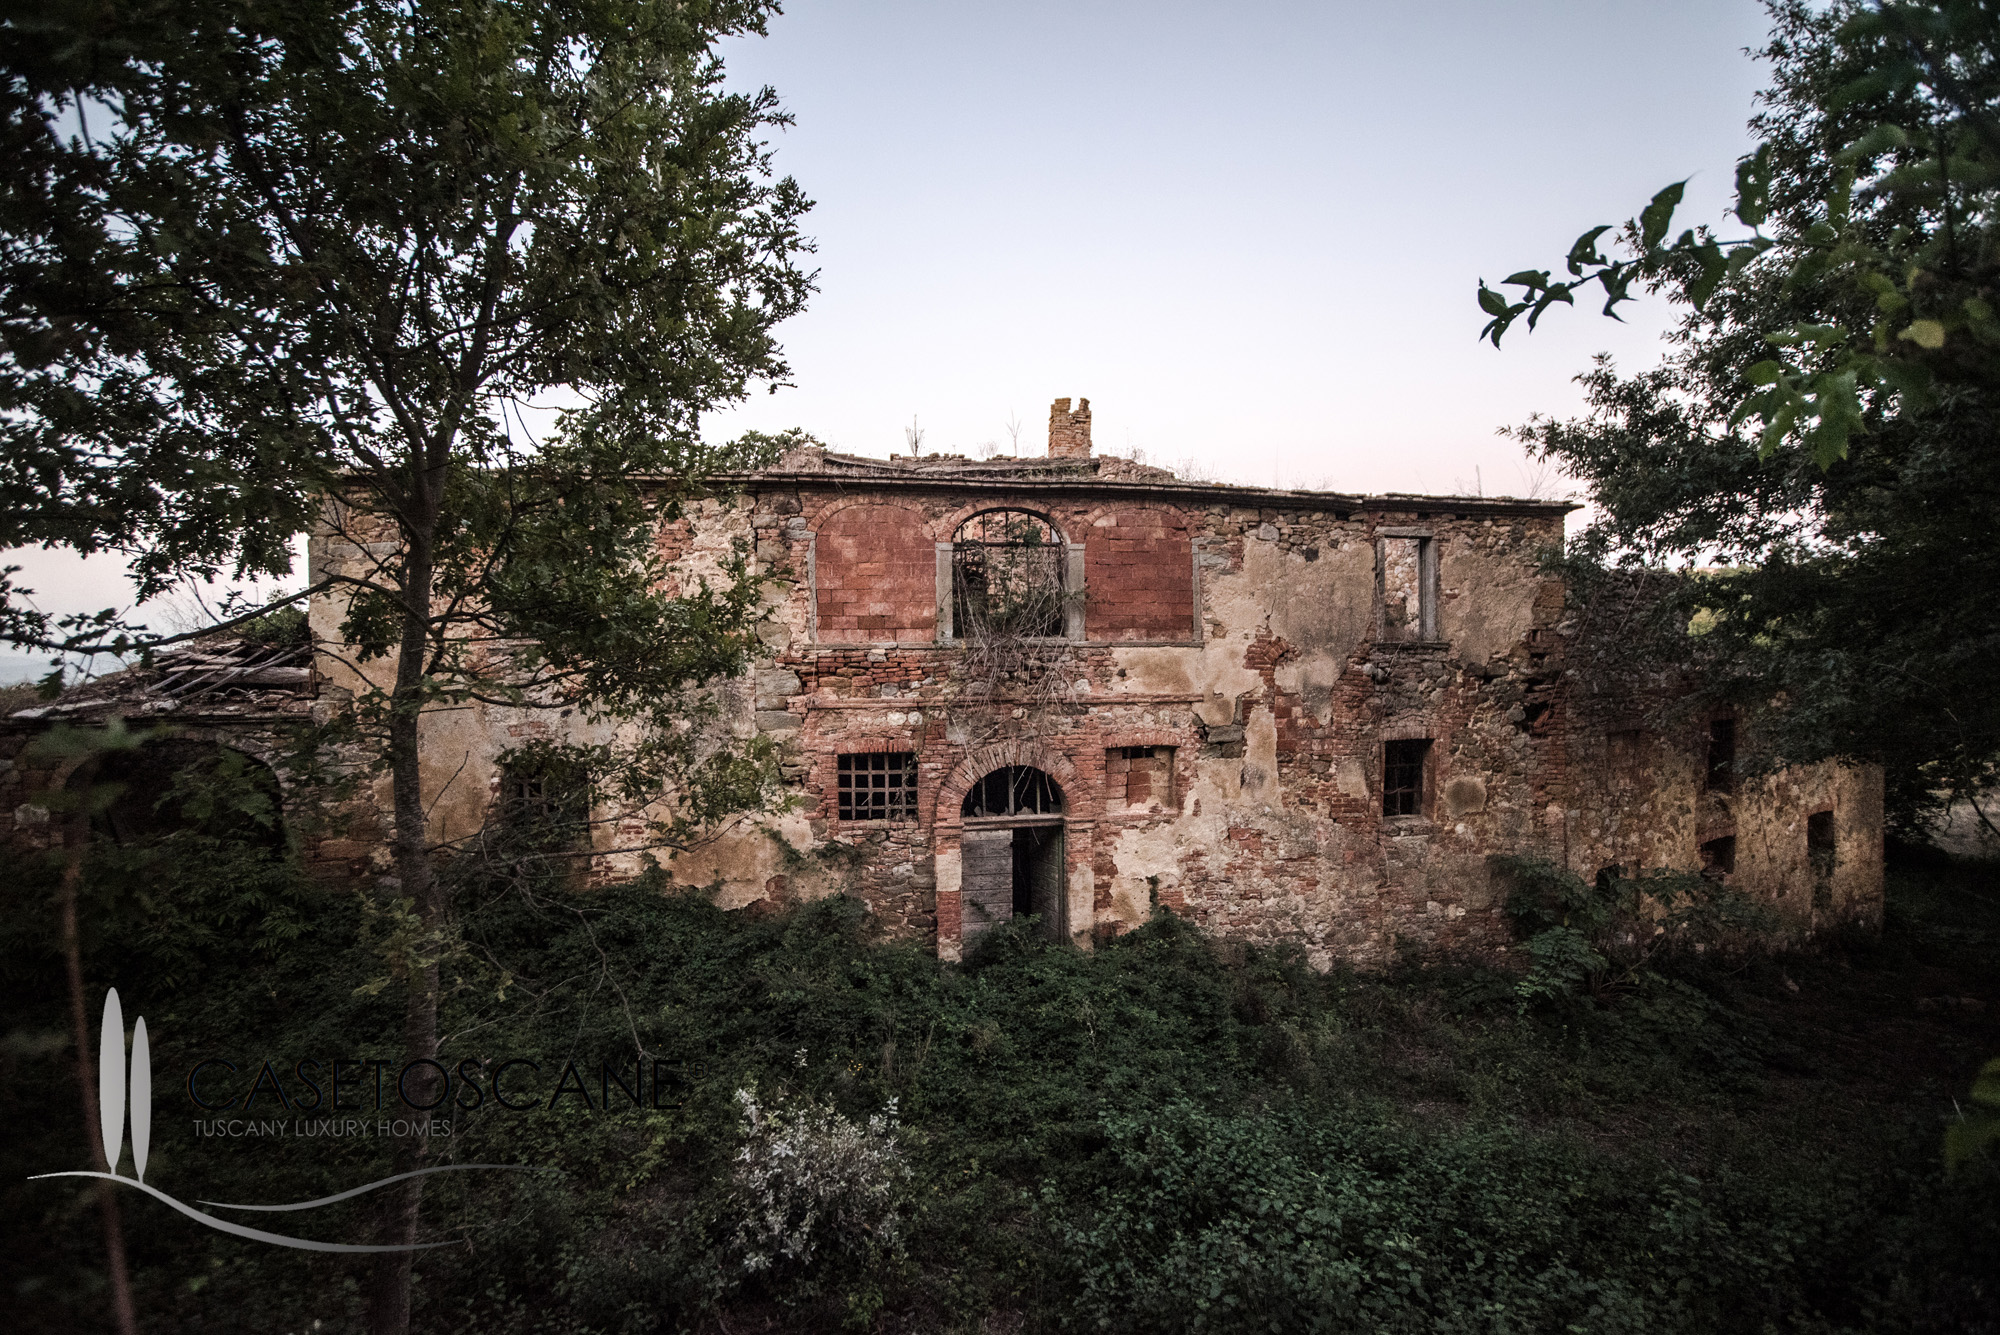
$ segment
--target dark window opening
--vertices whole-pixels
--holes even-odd
[[[554,816],[557,804],[552,799],[548,780],[541,774],[509,772],[502,779],[502,805],[509,824],[520,825],[537,825],[545,823]]]
[[[1708,791],[1726,793],[1733,791],[1736,751],[1736,726],[1734,718],[1718,718],[1710,721],[1707,740],[1704,788]]]
[[[842,821],[868,821],[911,822],[917,819],[916,789],[917,757],[912,752],[877,752],[839,755],[837,759],[837,788],[838,818]]]
[[[966,795],[962,805],[962,816],[969,818],[988,818],[1061,814],[1064,808],[1061,790],[1051,777],[1034,767],[1009,766],[994,771],[973,785]]]
[[[1175,747],[1111,747],[1106,754],[1106,784],[1107,804],[1112,810],[1161,808],[1170,809],[1174,806],[1173,773]]]
[[[952,553],[953,636],[979,639],[988,637],[1059,638],[1065,634],[1064,597],[1065,544],[1060,534],[1045,518],[1026,511],[996,510],[972,516],[954,534]]]
[[[1426,739],[1390,740],[1384,743],[1383,794],[1383,815],[1388,816],[1417,816],[1422,814],[1424,801],[1424,772],[1430,741]]]
[[[571,854],[589,846],[591,800],[588,769],[560,748],[536,744],[503,758],[494,824],[497,834],[519,847],[551,854]]]
[[[1732,835],[1710,840],[1700,845],[1701,875],[1717,880],[1734,873],[1736,864],[1736,837]]]
[[[1622,870],[1618,864],[1609,864],[1599,869],[1595,878],[1595,885],[1598,891],[1605,893],[1612,892],[1623,877]]]
[[[283,797],[274,773],[260,761],[233,748],[181,738],[159,738],[128,751],[110,751],[79,767],[70,778],[69,790],[86,795],[92,838],[126,847],[155,844],[185,830],[279,854],[284,851]]]
[[[1827,810],[1808,815],[1806,828],[1808,859],[1816,887],[1826,886],[1830,881],[1836,862],[1836,829],[1833,811]]]

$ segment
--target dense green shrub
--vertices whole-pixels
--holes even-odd
[[[757,918],[650,879],[599,891],[471,866],[442,1027],[451,1059],[525,1055],[583,1071],[589,1098],[517,1113],[487,1105],[455,1114],[449,1157],[539,1170],[435,1177],[424,1202],[427,1235],[470,1240],[418,1260],[418,1324],[429,1331],[642,1332],[711,1327],[973,1329],[998,1312],[1050,1330],[1963,1331],[1990,1317],[2000,1191],[1983,1159],[1944,1174],[1941,1121],[1977,1070],[1978,1015],[1927,1022],[1928,1067],[1911,1044],[1855,1047],[1891,989],[1944,956],[1906,917],[1843,961],[1732,959],[1653,949],[1638,981],[1522,1011],[1511,974],[1414,960],[1389,977],[1313,973],[1296,954],[1219,944],[1167,915],[1088,954],[999,930],[964,968],[945,967],[920,948],[876,941],[864,906],[840,897]],[[240,810],[213,848],[150,861],[130,849],[95,863],[90,974],[149,1020],[162,1073],[198,1059],[393,1054],[395,1006],[382,998],[365,888],[307,885]],[[5,902],[7,1027],[0,1196],[17,1329],[72,1330],[97,1319],[96,1220],[75,1188],[21,1179],[84,1155],[42,908],[43,885],[16,887]],[[136,1278],[150,1331],[358,1330],[357,1263],[248,1245],[192,1228],[135,1196],[129,1208]],[[163,1075],[151,1180],[182,1198],[268,1202],[312,1198],[386,1172],[381,1141],[223,1142],[199,1137],[171,1073]],[[752,1141],[738,1090],[815,1122],[884,1173],[774,1179],[787,1211],[838,1197],[857,1227],[815,1219],[815,1245],[771,1266],[747,1265],[752,1206],[740,1158]],[[294,1218],[311,1236],[362,1240],[377,1225],[367,1198]],[[637,1108],[614,1086],[601,1107],[598,1062],[629,1071],[641,1049],[663,1092]],[[894,1102],[894,1159],[861,1131]],[[1965,961],[1992,959],[1986,938],[1953,928]],[[1953,921],[1971,922],[1993,897],[1981,882]],[[1911,890],[1927,924],[1944,910]]]

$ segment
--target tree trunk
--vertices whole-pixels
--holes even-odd
[[[97,1172],[115,1172],[115,1165],[106,1162],[102,1141],[99,1102],[92,1064],[87,1002],[82,969],[78,911],[81,878],[88,833],[88,815],[81,810],[71,816],[65,831],[65,858],[59,902],[61,943],[66,967],[73,1036],[86,1140]],[[97,1184],[104,1230],[114,1318],[120,1335],[137,1335],[138,1330],[115,1184],[100,1180]]]
[[[405,981],[404,1063],[436,1058],[439,973],[432,942],[446,915],[440,887],[430,862],[421,774],[420,722],[428,640],[427,619],[433,576],[429,542],[422,535],[407,538],[404,578],[406,605],[391,704],[388,741],[394,812],[393,855],[402,898],[408,899],[423,929],[417,948],[434,962],[410,969]],[[412,1251],[377,1254],[370,1287],[369,1314],[371,1335],[407,1335],[410,1326]],[[406,1246],[417,1241],[424,1180],[418,1177],[386,1190],[384,1242]],[[422,1167],[428,1151],[428,1138],[414,1133],[397,1143],[394,1171],[402,1174]]]

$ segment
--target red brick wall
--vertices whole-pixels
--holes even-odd
[[[819,527],[815,542],[818,639],[825,643],[927,642],[935,638],[936,606],[936,562],[934,545],[924,534],[921,514],[900,505],[858,505],[836,511]]]
[[[1106,513],[1085,534],[1087,603],[1086,634],[1091,640],[1157,640],[1186,641],[1192,637],[1193,601],[1192,554],[1185,519],[1165,509],[1126,509]]]

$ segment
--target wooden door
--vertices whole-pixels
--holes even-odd
[[[969,944],[989,928],[1011,920],[1013,897],[1013,831],[1009,829],[967,830],[961,836],[962,942]]]

